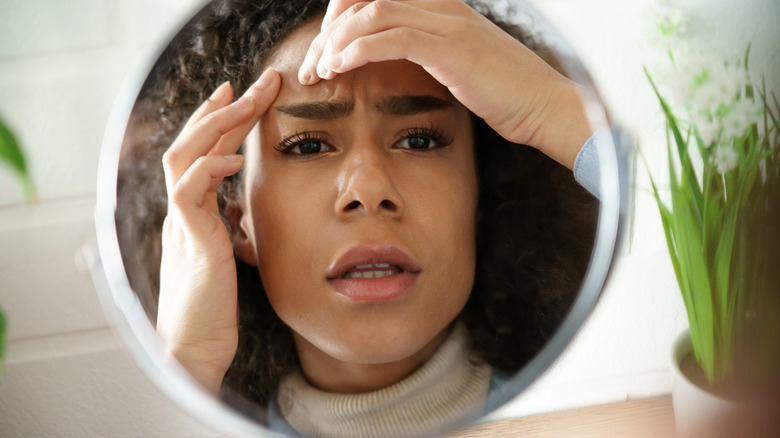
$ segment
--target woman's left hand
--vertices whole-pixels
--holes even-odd
[[[352,0],[334,0],[330,4],[319,35],[313,41],[298,74],[301,84],[313,84],[321,79],[328,79],[371,62],[405,59],[420,65],[433,77],[448,88],[455,98],[480,117],[507,140],[532,146],[571,169],[577,154],[592,132],[584,111],[577,85],[556,71],[530,50],[473,9],[458,0],[413,0],[409,1],[379,0],[368,2]]]

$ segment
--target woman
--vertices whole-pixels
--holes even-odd
[[[455,0],[408,2],[380,1],[367,3],[307,1],[292,2],[217,2],[205,8],[170,46],[148,80],[136,112],[141,125],[155,133],[137,145],[120,182],[120,196],[138,196],[132,206],[149,233],[139,248],[123,247],[126,263],[160,264],[158,286],[154,269],[146,286],[160,336],[172,354],[206,388],[240,406],[242,399],[271,407],[268,422],[309,435],[415,435],[474,414],[501,378],[518,369],[540,348],[566,312],[586,267],[595,224],[594,200],[574,182],[570,170],[581,147],[591,135],[575,86],[526,48],[534,43],[525,33]],[[163,173],[151,165],[163,153],[165,197],[149,187],[162,185]],[[138,225],[118,211],[119,229],[133,233]],[[134,287],[144,290],[143,278],[134,278]]]

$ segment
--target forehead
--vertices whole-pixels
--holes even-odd
[[[267,66],[275,69],[281,74],[282,84],[276,103],[281,104],[294,102],[351,99],[370,99],[380,96],[404,94],[409,95],[430,95],[449,101],[455,102],[449,91],[432,77],[421,66],[405,60],[388,61],[369,64],[346,73],[340,74],[331,80],[321,80],[317,84],[309,86],[301,85],[297,79],[298,70],[314,37],[318,34],[320,25],[319,20],[315,20],[302,26],[281,43],[270,59]]]

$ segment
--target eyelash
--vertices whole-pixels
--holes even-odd
[[[430,140],[436,145],[427,149],[399,148],[414,151],[427,151],[447,147],[453,142],[453,139],[442,130],[437,128],[432,125],[425,125],[402,130],[399,135],[400,139],[392,145],[397,148],[400,143],[411,138],[424,138]],[[328,151],[320,151],[309,153],[304,153],[300,152],[300,146],[312,142],[320,143],[326,148],[334,148],[323,136],[313,132],[302,132],[283,139],[275,149],[281,153],[287,155],[292,155],[303,156],[320,154]],[[299,152],[292,152],[296,147],[299,148]]]
[[[416,137],[430,139],[437,145],[427,149],[401,148],[416,151],[424,151],[443,148],[449,146],[453,141],[452,137],[446,134],[443,130],[439,129],[432,125],[428,125],[411,128],[401,131],[400,135],[401,139],[394,143],[394,147],[405,140]]]
[[[300,152],[296,153],[292,151],[296,147],[300,148],[301,145],[311,142],[317,142],[329,148],[333,148],[324,137],[312,132],[304,132],[302,133],[297,133],[282,140],[275,148],[278,151],[283,154],[290,155],[313,155],[317,153],[323,153],[320,151],[313,153],[305,154]]]

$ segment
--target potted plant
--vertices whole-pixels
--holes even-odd
[[[780,307],[780,174],[780,106],[774,93],[767,93],[763,80],[760,87],[753,87],[748,71],[749,45],[742,61],[727,63],[697,61],[683,65],[668,51],[674,72],[670,94],[677,98],[682,108],[674,108],[649,73],[645,71],[665,116],[669,165],[669,196],[650,178],[653,194],[659,209],[667,245],[689,321],[689,331],[681,335],[673,349],[673,374],[682,380],[674,383],[673,400],[678,430],[685,432],[707,420],[690,418],[691,410],[712,409],[705,416],[716,419],[723,411],[765,390],[767,384],[776,382],[780,363],[780,319],[776,314]],[[709,401],[699,399],[705,393]],[[686,357],[692,346],[692,357]]]

